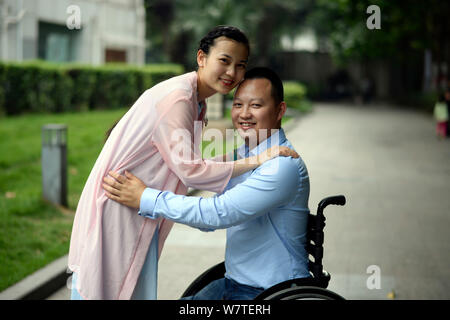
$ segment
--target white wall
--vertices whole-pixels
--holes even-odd
[[[23,59],[34,59],[38,57],[38,27],[39,21],[48,22],[65,26],[68,18],[67,8],[71,5],[79,6],[81,14],[81,29],[79,43],[76,47],[77,53],[77,60],[84,63],[97,64],[104,63],[105,48],[126,50],[128,63],[145,64],[145,12],[143,0],[22,0],[26,13],[21,22],[23,38]],[[17,60],[20,55],[17,54],[17,48],[18,24],[9,24],[7,35],[8,39],[7,54],[7,60]],[[20,0],[3,0],[3,6],[8,5],[13,16],[19,11]]]

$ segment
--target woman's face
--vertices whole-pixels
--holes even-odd
[[[243,79],[246,69],[248,55],[248,51],[245,45],[231,39],[224,37],[220,37],[215,40],[214,45],[210,47],[209,54],[206,54],[200,49],[197,54],[197,60],[199,67],[198,73],[199,75],[199,93],[201,97],[205,98],[218,92],[224,94],[229,92]]]

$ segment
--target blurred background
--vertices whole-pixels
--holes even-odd
[[[378,1],[348,0],[328,1],[296,0],[276,1],[200,0],[194,1],[182,0],[102,1],[2,0],[1,61],[25,61],[38,59],[55,62],[76,62],[99,65],[109,62],[121,62],[140,65],[147,63],[177,63],[189,71],[195,68],[195,55],[199,40],[213,26],[226,23],[240,28],[250,37],[252,50],[250,65],[267,65],[277,69],[283,79],[300,81],[307,85],[309,96],[315,99],[337,99],[361,97],[392,100],[404,104],[424,104],[433,91],[447,85],[449,58],[449,23],[447,17],[450,5],[445,1]],[[369,16],[365,9],[374,4],[381,8],[380,30],[367,28],[366,23]],[[73,23],[71,5],[79,7],[81,29],[69,29],[66,23]]]
[[[199,41],[209,29],[220,24],[236,26],[246,33],[251,43],[250,67],[260,65],[268,66],[276,70],[284,81],[289,111],[285,120],[297,125],[296,118],[314,119],[318,124],[305,124],[317,144],[307,146],[298,141],[306,157],[318,149],[317,138],[329,139],[315,132],[319,125],[339,130],[337,117],[345,115],[350,126],[356,123],[363,126],[366,120],[389,110],[388,119],[393,119],[406,109],[426,122],[425,134],[434,138],[433,110],[440,93],[449,88],[450,48],[450,2],[434,0],[334,0],[16,0],[0,0],[0,292],[68,252],[73,213],[88,175],[103,145],[107,129],[120,118],[146,89],[167,78],[196,69],[196,53]],[[41,129],[47,123],[67,124],[67,204],[55,205],[43,199],[42,181]],[[232,95],[211,99],[209,115],[213,127],[230,128],[229,103]],[[419,148],[431,144],[416,138],[419,126],[408,116],[398,118],[407,120],[408,133],[392,132],[383,140],[376,131],[388,132],[399,123],[369,132],[388,148],[396,144],[390,140],[396,137],[422,141]],[[324,152],[330,157],[340,158],[343,154],[352,155],[351,146],[360,131],[355,131],[342,145],[343,149],[332,155],[330,146]],[[440,177],[449,177],[448,144],[445,140],[445,153],[436,155],[444,167],[432,173]],[[444,195],[449,189],[447,178],[440,189],[426,189],[435,195]],[[402,296],[408,298],[437,297],[432,294],[422,296],[414,290]],[[432,223],[448,228],[448,217],[441,217]],[[440,285],[437,295],[449,294],[449,284]],[[322,194],[313,192],[311,208],[315,207]],[[448,200],[442,200],[437,210],[448,212]],[[212,262],[206,261],[204,266],[192,266],[193,276]],[[174,298],[181,292],[167,290],[163,298]],[[349,189],[356,180],[336,179],[341,186],[348,182]],[[324,162],[310,160],[312,172]],[[341,271],[341,283],[348,283],[347,271]],[[365,268],[361,267],[359,279],[364,282]],[[404,176],[415,174],[417,167],[413,166]],[[394,292],[383,292],[383,298],[396,296]],[[362,112],[363,116],[354,120],[347,118]],[[379,11],[367,11],[370,5],[376,5]],[[177,248],[175,256],[187,254]],[[329,175],[316,173],[326,181]],[[404,220],[398,219],[399,231]],[[374,189],[380,191],[385,186],[379,185]],[[336,231],[334,239],[340,239],[340,234]],[[438,243],[449,243],[439,237]],[[354,166],[347,171],[352,175]],[[183,237],[190,233],[182,230]]]
[[[301,81],[307,86],[309,96],[315,99],[341,99],[362,98],[366,101],[373,99],[386,99],[408,104],[412,101],[419,104],[434,90],[447,85],[449,58],[449,22],[446,18],[449,12],[449,4],[444,1],[356,1],[348,0],[328,1],[324,0],[250,1],[221,0],[215,1],[151,1],[146,3],[148,21],[146,34],[151,48],[148,52],[146,61],[159,61],[164,60],[178,63],[193,69],[195,61],[193,57],[198,40],[212,25],[229,24],[237,26],[246,32],[251,39],[252,47],[250,65],[268,65],[276,69],[285,80]],[[381,30],[369,30],[366,25],[367,15],[366,10],[373,3],[381,8]]]

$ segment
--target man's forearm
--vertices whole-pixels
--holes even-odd
[[[235,210],[224,210],[227,206],[224,202],[224,200],[217,197],[210,198],[192,197],[177,195],[169,191],[163,191],[147,188],[142,195],[141,200],[141,205],[139,215],[152,219],[163,217],[171,220],[180,223],[204,230],[211,230],[229,227],[242,220],[243,215],[239,212]]]
[[[239,224],[269,211],[271,207],[278,204],[271,195],[278,191],[274,188],[266,188],[266,198],[255,197],[250,193],[246,193],[250,199],[244,204],[238,197],[245,197],[245,193],[243,194],[237,190],[239,195],[230,195],[230,191],[218,196],[207,198],[177,195],[169,191],[163,191],[147,188],[144,192],[141,199],[141,206],[139,214],[144,217],[155,219],[162,217],[197,228],[210,230],[227,228]]]

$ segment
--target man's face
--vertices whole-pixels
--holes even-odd
[[[239,86],[234,96],[233,105],[231,114],[234,127],[237,129],[241,137],[245,140],[247,144],[251,141],[255,141],[259,144],[271,135],[271,129],[280,129],[279,123],[286,110],[286,104],[283,102],[277,106],[271,94],[271,84],[268,79],[262,78],[260,79],[254,79],[244,80]]]

